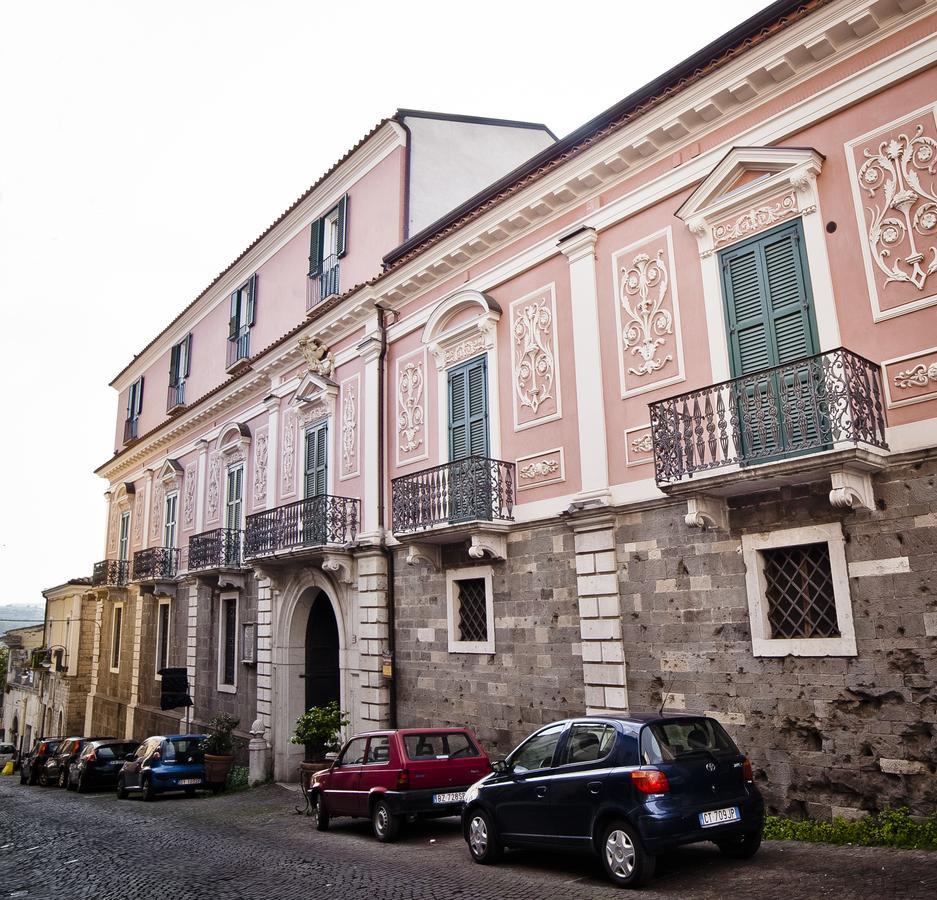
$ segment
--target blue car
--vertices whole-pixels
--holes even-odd
[[[126,799],[130,791],[140,791],[144,800],[152,800],[158,794],[173,791],[182,791],[191,796],[198,788],[206,787],[203,755],[201,746],[206,734],[185,734],[183,735],[155,736],[147,738],[134,753],[128,755],[117,776],[117,795],[119,799]]]
[[[699,715],[640,714],[620,717],[584,717],[551,724],[535,732],[503,761],[495,762],[492,773],[467,789],[462,817],[463,834],[474,860],[482,865],[497,862],[505,848],[522,847],[579,850],[599,855],[610,881],[622,887],[636,886],[653,875],[656,854],[682,844],[711,841],[727,856],[746,859],[756,854],[762,839],[765,812],[763,798],[753,783],[752,767],[717,720]]]

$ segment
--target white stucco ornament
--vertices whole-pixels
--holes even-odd
[[[636,376],[645,376],[660,369],[673,359],[672,353],[660,358],[656,352],[666,341],[665,335],[673,334],[673,320],[671,312],[664,306],[669,279],[663,256],[663,250],[659,250],[654,259],[644,252],[635,257],[630,268],[621,270],[622,280],[620,291],[620,304],[627,321],[621,333],[624,349],[641,358],[642,362],[637,366],[628,368],[629,373]]]
[[[527,407],[536,415],[542,403],[553,396],[555,361],[552,343],[553,314],[547,302],[541,299],[524,306],[513,323],[514,338],[517,349],[517,368],[515,372],[515,385],[518,399],[522,407]]]
[[[398,432],[400,439],[400,447],[403,452],[412,453],[423,443],[422,430],[424,419],[424,410],[422,401],[424,386],[424,375],[422,362],[407,364],[400,373],[398,387]]]

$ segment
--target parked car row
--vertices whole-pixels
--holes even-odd
[[[654,874],[656,854],[683,844],[711,841],[731,858],[749,858],[759,850],[764,824],[764,802],[754,782],[751,764],[716,720],[705,716],[648,714],[623,717],[583,717],[550,724],[533,733],[502,761],[492,764],[469,729],[408,729],[367,733],[348,740],[333,763],[313,776],[310,789],[317,829],[327,830],[333,817],[368,817],[377,840],[393,841],[404,821],[461,814],[463,837],[474,860],[481,864],[497,863],[507,848],[534,847],[584,851],[599,856],[609,880],[622,887],[636,886]]]
[[[20,784],[48,786],[55,785],[81,793],[96,788],[116,788],[118,799],[126,799],[132,791],[139,792],[145,800],[151,800],[158,794],[173,791],[184,791],[188,796],[201,788],[216,789],[205,780],[203,753],[200,748],[206,736],[201,734],[151,736],[142,742],[122,740],[111,737],[92,737],[40,738],[21,762]]]

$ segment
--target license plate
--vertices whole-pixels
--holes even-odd
[[[451,793],[445,793],[435,794],[433,797],[433,803],[438,804],[446,804],[460,802],[464,802],[464,792],[455,792]]]
[[[201,784],[201,779],[180,779],[178,782],[179,785],[196,785]]]
[[[701,827],[709,827],[726,823],[740,820],[740,815],[738,807],[733,807],[705,812],[699,814],[699,819]]]

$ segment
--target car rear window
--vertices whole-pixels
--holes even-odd
[[[0,753],[6,754],[7,753],[11,753],[15,752],[15,747],[11,744],[0,744]]]
[[[648,726],[642,732],[641,745],[642,761],[646,764],[653,764],[671,761],[697,753],[738,754],[738,749],[720,724],[714,720],[703,718],[690,718],[656,723]]]
[[[480,755],[476,746],[464,732],[447,732],[445,733],[420,733],[408,734],[404,736],[404,742],[408,759],[415,760],[441,758],[449,758],[472,757]]]
[[[164,745],[162,757],[163,761],[170,762],[179,762],[184,760],[185,758],[192,757],[192,761],[201,761],[202,757],[202,739],[198,739],[186,738],[166,741]]]

